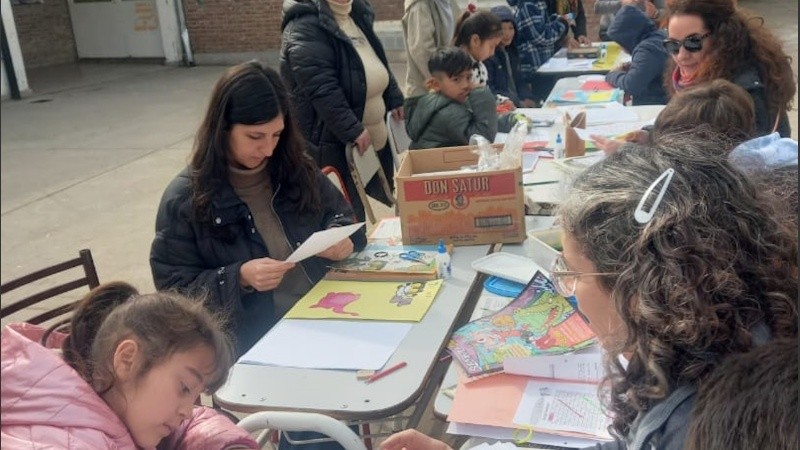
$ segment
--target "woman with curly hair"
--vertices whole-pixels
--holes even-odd
[[[670,3],[670,16],[668,22],[668,39],[664,41],[665,48],[672,56],[672,62],[668,64],[665,80],[667,91],[671,94],[700,83],[720,78],[728,80],[744,88],[751,96],[755,105],[756,133],[760,136],[777,130],[784,138],[792,134],[787,114],[796,90],[796,84],[790,64],[790,58],[783,50],[781,44],[764,25],[763,19],[735,6],[737,2],[730,0],[675,0]]]
[[[683,449],[696,390],[722,359],[733,353],[742,353],[777,338],[796,338],[798,329],[797,241],[775,220],[770,207],[747,177],[714,150],[716,143],[682,134],[663,137],[657,145],[646,147],[630,144],[580,174],[557,213],[564,232],[562,240],[564,250],[550,274],[561,295],[573,296],[606,352],[606,374],[600,394],[612,419],[614,441],[598,445],[602,450]],[[382,450],[418,449],[444,449],[444,444],[409,430],[385,440]]]

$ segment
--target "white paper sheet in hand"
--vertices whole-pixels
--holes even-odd
[[[413,325],[409,323],[391,322],[284,319],[276,325],[249,350],[241,357],[238,363],[315,369],[370,370],[377,370],[383,367],[398,347]]]
[[[288,262],[299,262],[323,251],[342,240],[348,237],[364,225],[365,221],[355,224],[332,228],[316,232],[313,234],[294,251],[286,260]]]

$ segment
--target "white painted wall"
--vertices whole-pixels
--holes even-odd
[[[24,62],[22,55],[12,10],[10,0],[0,0],[0,16],[2,16],[3,26],[7,37],[12,60],[14,67],[18,86],[20,92],[23,96],[30,93],[30,89],[28,84]],[[5,67],[0,61],[2,72],[2,79],[0,82],[2,89],[0,95],[4,98],[9,97],[11,92]]]

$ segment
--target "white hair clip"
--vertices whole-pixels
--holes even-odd
[[[634,213],[634,217],[637,222],[641,224],[645,224],[651,221],[657,208],[660,204],[674,174],[674,169],[671,168],[664,171],[648,188],[644,193],[637,206]],[[656,187],[663,179],[664,181],[656,198],[650,207],[648,212],[643,209],[646,201]]]

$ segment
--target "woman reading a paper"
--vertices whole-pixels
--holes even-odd
[[[696,390],[727,355],[747,352],[775,338],[798,338],[798,270],[796,238],[777,222],[774,208],[746,177],[712,149],[720,144],[682,134],[662,137],[657,145],[646,147],[631,144],[579,174],[557,215],[563,230],[563,251],[550,273],[560,294],[574,297],[606,353],[606,378],[600,395],[613,422],[611,431],[616,440],[598,445],[603,450],[683,449]],[[381,450],[443,450],[447,446],[410,429],[386,439]],[[769,429],[778,429],[779,424],[764,424]]]
[[[189,164],[170,184],[164,192],[156,217],[156,235],[151,247],[150,264],[157,289],[177,289],[186,293],[206,295],[209,307],[228,316],[239,354],[245,352],[279,320],[281,316],[325,274],[330,261],[344,259],[367,242],[362,230],[298,264],[286,262],[286,258],[314,232],[353,223],[353,211],[340,192],[319,170],[308,156],[291,110],[285,89],[277,73],[253,61],[230,68],[216,84],[204,119],[198,131]]]

